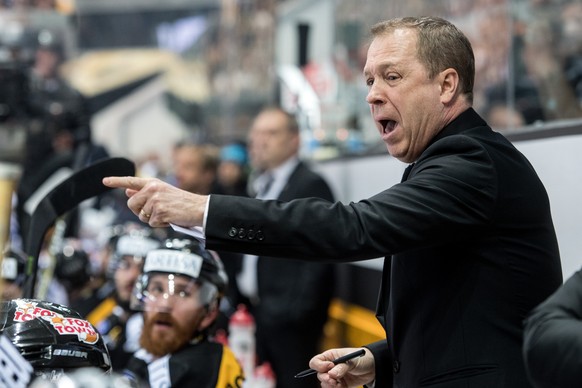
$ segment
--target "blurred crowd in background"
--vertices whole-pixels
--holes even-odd
[[[476,56],[475,107],[484,114],[494,128],[505,131],[521,130],[563,120],[576,120],[582,117],[581,2],[577,0],[453,0],[393,2],[375,1],[362,2],[327,0],[314,3],[297,0],[236,0],[179,2],[166,6],[147,1],[137,2],[132,10],[115,2],[55,1],[7,2],[0,11],[3,67],[9,67],[8,55],[18,51],[22,58],[12,60],[31,65],[34,36],[45,26],[62,45],[64,55],[60,72],[64,79],[84,97],[94,140],[115,155],[123,154],[139,162],[157,162],[163,175],[170,170],[170,151],[174,144],[186,139],[220,145],[245,139],[251,119],[263,105],[277,103],[298,116],[303,134],[302,155],[317,160],[347,155],[364,155],[377,151],[378,140],[364,100],[366,90],[361,74],[368,39],[367,28],[376,21],[394,16],[429,14],[446,17],[461,27],[471,40]],[[159,79],[162,86],[149,92],[137,87]]]

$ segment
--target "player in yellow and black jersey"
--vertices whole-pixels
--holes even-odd
[[[220,260],[216,254],[203,249],[194,240],[166,240],[164,248],[151,250],[146,256],[143,273],[136,285],[132,299],[132,308],[143,311],[144,326],[140,338],[141,349],[137,351],[129,362],[124,374],[132,379],[141,386],[161,387],[234,388],[241,387],[244,379],[242,369],[231,350],[227,346],[209,340],[209,330],[218,316],[220,299],[224,295],[227,285],[227,278]]]

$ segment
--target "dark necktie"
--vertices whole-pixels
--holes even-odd
[[[272,185],[274,178],[273,174],[268,173],[266,177],[264,184],[258,192],[256,198],[261,198],[265,197],[269,190]]]

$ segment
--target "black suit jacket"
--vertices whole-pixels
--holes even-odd
[[[350,261],[387,255],[378,305],[378,318],[386,329],[387,341],[370,346],[375,355],[377,386],[416,387],[529,387],[521,354],[523,320],[528,312],[553,292],[562,282],[560,258],[546,191],[530,163],[501,135],[492,131],[473,109],[468,109],[440,132],[418,159],[403,182],[360,202],[347,204],[333,203],[318,199],[297,200],[286,203],[214,196],[210,199],[206,231],[207,245],[214,249],[226,249],[281,256],[291,255],[313,260]]]
[[[527,371],[535,386],[541,388],[576,388],[582,386],[582,270],[578,270],[552,295],[531,312],[525,323],[523,354]]]
[[[262,324],[274,327],[282,324],[291,326],[297,329],[315,331],[316,336],[320,335],[327,316],[328,308],[333,291],[334,279],[333,264],[316,263],[291,259],[281,259],[275,260],[271,257],[259,256],[257,266],[258,294],[260,302],[256,309],[255,313]],[[316,197],[332,201],[333,195],[328,185],[321,176],[309,169],[304,163],[300,162],[293,171],[278,198],[281,201],[288,201],[299,198]]]

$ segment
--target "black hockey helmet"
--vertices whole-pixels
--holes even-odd
[[[94,327],[76,312],[63,305],[34,299],[27,299],[23,298],[0,302],[0,333],[13,343],[23,357],[32,365],[35,375],[47,379],[54,380],[74,369],[89,367],[98,368],[105,373],[109,373],[111,369],[111,363],[108,351],[100,335]]]
[[[66,238],[61,249],[55,256],[56,261],[55,272],[55,276],[63,285],[69,291],[76,290],[81,288],[89,282],[91,277],[90,268],[90,259],[88,254],[81,246],[80,240],[73,238]]]
[[[39,30],[36,37],[36,50],[45,50],[53,52],[61,59],[64,59],[65,55],[64,45],[62,39],[62,38],[58,32],[48,29],[44,28]]]
[[[148,290],[150,278],[155,274],[164,274],[185,276],[201,286],[202,290],[200,302],[207,305],[213,302],[219,302],[221,298],[225,294],[228,283],[228,279],[222,263],[218,255],[214,252],[202,248],[197,241],[188,239],[167,239],[161,248],[150,251],[146,257],[143,272],[136,284],[132,298],[132,308],[139,310],[144,310],[144,304],[147,299],[154,297]]]

